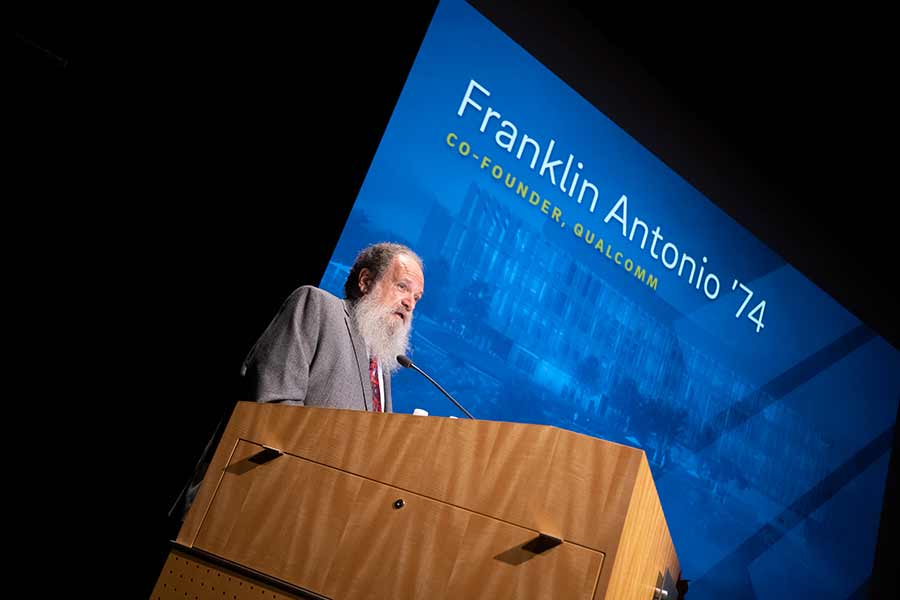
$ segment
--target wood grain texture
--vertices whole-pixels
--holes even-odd
[[[545,530],[558,530],[566,540],[602,551],[606,556],[606,564],[597,587],[602,590],[608,585],[611,572],[610,566],[614,563],[643,453],[636,449],[561,430],[552,462],[551,476],[546,502],[541,509],[542,525]]]
[[[243,403],[237,404],[196,499],[178,535],[178,540],[337,599],[372,597],[372,589],[382,590],[382,597],[465,597],[477,587],[491,590],[491,597],[584,597],[646,600],[644,591],[656,584],[656,569],[677,574],[677,562],[646,459],[641,450],[552,427],[509,423]],[[518,563],[524,552],[520,547],[540,532],[566,540],[562,545]],[[288,454],[248,470],[246,460],[264,444]],[[396,494],[412,500],[400,511],[390,508]]]
[[[362,479],[316,463],[282,457],[248,470],[232,469],[225,473],[214,502],[197,536],[195,547],[227,559],[314,591],[322,589],[331,563],[339,547],[342,533],[349,517],[353,513]],[[262,447],[240,440],[231,465],[241,465],[245,458],[260,451]]]
[[[476,597],[480,590],[491,590],[491,597],[545,598],[564,590],[566,598],[591,598],[602,561],[602,553],[566,543],[539,555],[521,551],[511,560],[503,552],[516,551],[539,533],[299,457],[284,455],[262,465],[250,461],[263,447],[240,440],[194,543],[194,547],[331,598],[443,598]],[[394,506],[397,499],[404,500],[401,509]]]
[[[609,600],[650,600],[659,575],[661,575],[670,598],[676,597],[675,584],[680,574],[680,567],[646,457],[642,455],[629,510],[624,522],[623,529],[615,557],[610,561],[608,589],[597,591],[606,593],[595,598]]]

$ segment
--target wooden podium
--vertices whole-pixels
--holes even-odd
[[[583,599],[632,600],[675,599],[679,566],[644,451],[549,426],[274,405],[243,402],[237,404],[153,592],[152,599],[256,598],[409,599]]]

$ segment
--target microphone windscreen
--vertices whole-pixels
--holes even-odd
[[[397,362],[402,366],[406,368],[407,368],[411,367],[412,363],[405,355],[398,355],[396,358]]]

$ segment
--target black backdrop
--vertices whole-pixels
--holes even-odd
[[[38,477],[53,493],[29,495],[29,504],[54,514],[50,531],[66,531],[63,558],[75,564],[89,542],[119,540],[119,551],[106,553],[137,597],[148,596],[176,527],[165,515],[234,395],[237,369],[244,354],[291,289],[319,279],[405,80],[435,6],[422,6],[254,10],[246,7],[206,9],[159,8],[90,14],[41,8],[18,19],[9,43],[14,59],[12,86],[16,183],[5,218],[9,312],[16,359],[8,365],[8,380],[24,388],[11,404],[19,435],[59,467]],[[849,16],[688,14],[683,9],[653,16],[634,10],[478,1],[485,14],[748,229],[896,346],[896,296],[886,288],[896,270],[890,207],[893,188],[883,183],[889,161],[886,40],[876,23]],[[884,518],[873,582],[881,590],[898,577],[883,565],[896,545],[884,533],[897,517],[891,512]],[[896,438],[887,506],[896,505]],[[37,472],[22,460],[29,479]]]

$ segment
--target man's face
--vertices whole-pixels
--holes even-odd
[[[387,315],[389,324],[409,326],[413,312],[424,291],[424,275],[416,260],[406,255],[401,254],[396,256],[382,277],[372,288],[370,293],[372,300],[391,312]]]

